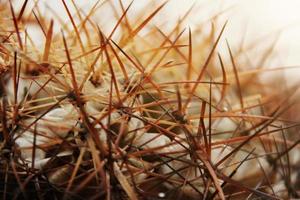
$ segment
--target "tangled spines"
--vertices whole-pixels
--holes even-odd
[[[102,4],[85,14],[79,9],[72,16],[65,1],[61,2],[69,17],[71,24],[61,24],[41,14],[37,3],[32,13],[16,10],[13,0],[1,4],[0,20],[1,110],[1,177],[0,192],[3,197],[10,198],[102,199],[224,199],[228,197],[239,199],[252,197],[272,199],[298,196],[297,185],[299,157],[296,153],[298,138],[293,134],[298,123],[281,117],[289,102],[280,90],[265,94],[265,83],[259,79],[259,70],[247,72],[249,64],[237,61],[228,43],[230,62],[225,62],[220,54],[216,56],[216,48],[221,40],[225,25],[207,35],[200,31],[205,25],[197,27],[193,30],[181,28],[183,21],[178,21],[173,30],[168,31],[157,25],[153,28],[148,24],[166,4],[162,4],[138,17],[131,22],[127,12],[131,11],[131,4],[124,6],[120,0],[122,13],[112,9],[116,14],[117,20],[114,28],[107,32],[104,25],[92,19],[93,15],[116,4]],[[42,29],[44,45],[35,45],[36,38],[31,38],[27,30],[30,23]],[[61,28],[61,32],[53,30],[57,25]],[[237,73],[237,65],[241,69],[244,73]],[[192,40],[203,37],[203,41]],[[142,30],[148,34],[139,35]],[[116,29],[120,35],[114,36]],[[25,2],[22,8],[28,9]]]

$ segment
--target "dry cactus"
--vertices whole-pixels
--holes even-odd
[[[73,1],[62,0],[61,4],[69,16],[68,24],[62,24],[52,19],[54,13],[40,13],[38,3],[29,9],[30,0],[25,0],[20,9],[15,8],[15,1],[2,1],[0,7],[1,124],[0,191],[2,199],[207,199],[278,199],[299,197],[299,142],[298,129],[299,123],[288,115],[295,88],[283,88],[284,80],[276,76],[274,81],[261,79],[261,74],[283,68],[272,69],[262,68],[272,53],[272,47],[264,52],[263,58],[258,58],[256,66],[238,59],[250,49],[244,48],[233,51],[227,42],[228,59],[216,51],[227,23],[220,27],[214,27],[208,35],[202,29],[223,15],[218,15],[192,29],[184,24],[185,18],[193,14],[193,7],[180,19],[171,31],[166,31],[161,27],[150,23],[167,4],[163,3],[155,7],[151,4],[140,13],[130,9],[133,3],[98,1],[88,13],[84,13]],[[97,13],[103,12],[105,5],[120,6],[122,13],[112,8],[117,19],[111,32],[104,32],[101,25],[91,17]],[[35,45],[35,39],[27,31],[28,26],[33,24],[42,30],[44,45]],[[77,8],[73,16],[69,10],[71,6]],[[132,22],[129,14],[136,16]],[[61,31],[55,31],[54,27],[60,27]]]

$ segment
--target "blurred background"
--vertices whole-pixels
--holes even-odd
[[[261,48],[265,48],[273,44],[273,53],[274,57],[271,63],[267,63],[269,67],[276,67],[281,66],[292,67],[285,71],[285,77],[288,78],[287,85],[295,84],[298,79],[300,59],[299,53],[300,47],[300,0],[217,0],[213,1],[203,0],[169,0],[166,6],[161,10],[160,14],[153,19],[153,24],[160,24],[165,28],[172,27],[172,22],[175,23],[193,6],[192,15],[185,20],[183,25],[192,29],[200,23],[205,23],[212,17],[219,16],[214,22],[214,27],[221,27],[228,19],[228,23],[223,38],[228,40],[232,47],[233,52],[235,48],[246,48],[253,45],[252,50],[248,52],[247,59],[252,60],[261,53]],[[61,0],[53,0],[49,1],[45,0],[33,1],[28,1],[32,9],[36,3],[43,14],[56,13],[57,19],[68,22],[68,17]],[[107,7],[107,12],[103,13],[99,13],[92,19],[96,21],[106,21],[108,31],[114,24],[114,19],[113,12],[110,12],[111,6],[106,1],[100,0],[97,5],[102,4]],[[139,14],[149,6],[149,0],[135,0],[128,14],[129,16],[134,16]],[[94,0],[75,0],[76,5],[86,13],[98,2]],[[42,34],[41,30],[36,27],[32,27],[29,31],[37,37]],[[161,0],[153,0],[150,4],[159,5],[165,2]],[[116,9],[120,11],[119,0],[109,1],[116,5]],[[19,9],[24,1],[14,1],[14,5],[19,5]],[[122,0],[123,5],[126,7],[132,1]],[[73,6],[69,6],[71,13],[77,12]],[[212,25],[207,23],[207,30],[211,29]],[[66,3],[71,5],[72,0],[67,0]],[[220,46],[224,45],[224,39],[220,44]],[[225,48],[219,48],[220,51]]]

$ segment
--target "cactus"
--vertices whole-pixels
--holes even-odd
[[[228,60],[217,49],[227,24],[210,30],[210,34],[203,33],[202,28],[208,25],[185,29],[183,22],[193,8],[168,32],[151,22],[167,4],[163,3],[153,8],[152,4],[132,21],[129,16],[134,2],[126,5],[119,0],[120,14],[112,1],[99,2],[86,14],[72,1],[61,0],[61,4],[68,15],[70,26],[58,22],[41,14],[37,5],[27,14],[29,0],[25,0],[20,9],[16,10],[14,1],[0,2],[0,21],[1,111],[1,165],[0,192],[3,199],[203,199],[275,199],[299,197],[298,174],[299,165],[297,128],[300,124],[285,116],[292,104],[295,88],[270,90],[268,84],[275,86],[282,83],[261,80],[261,74],[281,68],[271,70],[260,68],[272,54],[268,51],[251,70],[248,63],[239,59],[247,50],[241,49],[235,53],[227,41]],[[105,31],[105,25],[93,20],[92,16],[107,9],[106,4],[112,5],[117,19],[111,31]],[[28,24],[34,24],[43,31],[44,45],[35,45],[35,39],[27,32]],[[74,17],[70,12],[70,4],[76,8]],[[61,32],[54,30],[59,25]]]

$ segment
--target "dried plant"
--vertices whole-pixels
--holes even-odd
[[[193,15],[193,7],[168,31],[151,22],[167,4],[163,3],[155,7],[151,2],[140,14],[130,9],[134,3],[99,1],[86,13],[72,1],[60,1],[69,17],[67,24],[60,23],[60,16],[51,10],[46,15],[40,11],[38,1],[29,9],[30,0],[25,0],[20,9],[16,9],[14,1],[1,1],[0,9],[1,119],[0,195],[2,199],[208,199],[278,199],[299,197],[299,124],[295,116],[296,110],[291,109],[297,99],[295,95],[297,87],[286,88],[283,79],[277,76],[270,80],[261,79],[263,74],[284,70],[284,67],[268,69],[263,66],[272,58],[274,45],[263,51],[263,57],[257,57],[255,66],[252,61],[241,59],[252,47],[245,47],[235,50],[227,43],[228,57],[224,58],[217,50],[227,23],[220,27],[214,26],[207,35],[202,29],[222,17],[222,12],[192,29],[183,23],[189,15]],[[104,31],[106,25],[94,21],[92,16],[105,11],[110,5],[116,20],[110,31]],[[37,26],[42,32],[44,45],[38,45],[36,39],[27,32],[29,25]],[[70,6],[76,9],[75,16],[70,13]],[[58,26],[62,31],[55,31]]]

